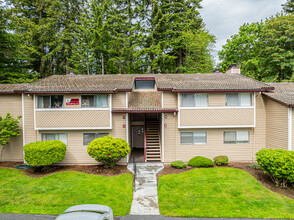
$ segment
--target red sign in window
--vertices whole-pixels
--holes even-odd
[[[66,99],[66,105],[79,105],[79,99]]]

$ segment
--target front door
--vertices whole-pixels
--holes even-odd
[[[145,136],[144,126],[140,125],[135,125],[137,126],[132,126],[132,131],[133,143],[133,147],[138,148],[144,148],[144,134]]]

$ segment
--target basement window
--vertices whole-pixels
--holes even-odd
[[[224,144],[249,144],[249,131],[225,131],[224,134]]]
[[[42,134],[42,141],[54,140],[58,140],[63,142],[63,143],[67,145],[68,144],[67,139],[67,134],[61,133],[45,133],[47,134]]]
[[[181,145],[185,145],[200,144],[206,144],[207,142],[207,133],[205,132],[181,132]]]
[[[92,141],[97,138],[103,137],[109,135],[108,133],[84,133],[83,136],[83,145],[87,145]]]
[[[155,82],[151,80],[145,80],[147,81],[143,80],[136,80],[135,83],[135,89],[154,89]]]

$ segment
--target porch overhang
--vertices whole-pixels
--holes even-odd
[[[127,109],[114,109],[113,108],[112,113],[176,113],[179,111],[176,109],[162,109],[152,110],[148,110],[140,109],[142,110],[136,109],[137,110]]]

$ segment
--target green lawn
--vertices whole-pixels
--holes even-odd
[[[121,216],[129,214],[132,200],[132,184],[133,178],[131,174],[126,174],[113,177],[105,177],[70,171],[58,173],[48,176],[36,178],[28,177],[20,171],[13,169],[0,169],[0,213],[49,214],[56,215],[61,213],[68,207],[79,204],[100,204],[110,206],[116,216]]]
[[[272,192],[259,183],[256,179],[246,172],[238,169],[230,168],[204,168],[200,169],[195,169],[184,173],[160,176],[158,189],[160,213],[166,216],[206,217],[238,217],[261,218],[287,218],[294,219],[294,200],[280,194]]]

